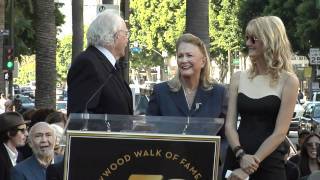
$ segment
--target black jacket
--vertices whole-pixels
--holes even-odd
[[[87,109],[89,113],[102,114],[113,114],[132,115],[133,113],[132,96],[131,91],[127,83],[123,79],[104,55],[97,48],[90,46],[75,59],[69,70],[67,79],[68,87],[68,114],[85,112],[85,107],[87,103]],[[96,92],[99,92],[94,96],[92,95]],[[92,96],[94,98],[89,101]],[[97,90],[101,87],[101,90]]]

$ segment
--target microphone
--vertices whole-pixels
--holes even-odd
[[[108,82],[111,77],[112,75],[113,77],[113,73],[110,73],[106,79],[103,83],[104,84],[101,84],[99,88],[92,94],[88,100],[85,105],[84,113],[88,113],[88,106],[89,104],[93,99],[101,90]]]
[[[99,88],[92,94],[88,100],[85,105],[84,115],[84,119],[85,121],[82,129],[80,130],[84,131],[87,131],[88,129],[88,122],[89,118],[88,107],[89,104],[92,100],[101,90],[107,83],[110,79],[112,75],[113,77],[113,73],[110,73],[106,79],[103,83],[104,84],[101,84]]]

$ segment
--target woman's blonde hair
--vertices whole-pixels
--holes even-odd
[[[263,43],[264,52],[263,56],[267,67],[267,72],[273,80],[269,83],[274,84],[278,82],[281,72],[284,71],[292,73],[293,71],[291,61],[293,54],[290,43],[287,36],[284,24],[280,18],[275,16],[266,16],[262,17],[259,17],[251,20],[248,24],[246,28],[246,35],[253,36]],[[249,71],[251,79],[257,75],[257,71],[256,66],[252,62],[252,66]]]
[[[199,84],[204,90],[208,90],[212,89],[214,84],[214,80],[210,78],[210,67],[208,63],[210,59],[208,54],[207,51],[206,46],[202,40],[196,36],[193,35],[189,33],[180,36],[176,42],[176,54],[178,51],[178,49],[181,43],[189,43],[194,45],[198,47],[201,53],[205,56],[206,60],[204,67],[201,70],[200,75],[200,79]],[[180,75],[179,70],[178,72],[173,79],[172,79],[167,82],[171,90],[175,92],[179,91],[181,87]]]

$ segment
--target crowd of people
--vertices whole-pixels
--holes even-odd
[[[256,17],[250,21],[246,28],[245,40],[252,66],[249,70],[235,73],[232,77],[228,92],[225,87],[214,81],[210,76],[209,56],[205,45],[201,39],[191,34],[184,34],[179,37],[176,43],[176,54],[178,69],[176,76],[171,80],[155,85],[148,106],[147,115],[156,116],[209,117],[225,118],[225,127],[219,134],[222,138],[222,152],[227,152],[226,157],[222,156],[220,166],[222,179],[235,180],[268,180],[273,179],[282,180],[305,179],[320,169],[320,136],[316,133],[305,131],[299,132],[299,143],[300,153],[288,159],[290,147],[286,139],[298,92],[299,81],[292,70],[291,60],[292,52],[284,25],[280,18],[273,16]],[[128,42],[129,32],[123,19],[118,15],[106,11],[98,16],[90,25],[87,34],[88,48],[75,58],[68,73],[68,113],[84,113],[133,115],[133,110],[131,90],[120,74],[122,70],[119,64],[119,58],[125,55],[125,49]],[[66,124],[66,115],[51,109],[36,109],[24,111],[22,115],[13,109],[6,109],[0,116],[0,179],[10,180],[27,180],[62,179],[63,175],[64,131]],[[237,127],[238,114],[241,118],[241,124]],[[232,171],[228,177],[224,177],[228,170]]]
[[[52,164],[62,161],[64,152],[65,143],[64,130],[67,119],[66,115],[53,109],[30,109],[21,115],[19,112],[13,111],[8,111],[0,114],[0,179],[9,180],[41,180],[46,179],[46,168]]]

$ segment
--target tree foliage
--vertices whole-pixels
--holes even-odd
[[[300,55],[307,55],[310,47],[320,47],[320,33],[319,35],[320,27],[320,6],[317,0],[251,0],[247,0],[245,1],[241,1],[240,11],[239,16],[240,26],[243,27],[243,33],[245,27],[249,20],[257,16],[266,15],[274,15],[280,17],[284,23],[286,27],[287,33],[293,48],[294,52]]]
[[[297,30],[295,34],[295,39],[296,37],[299,41],[300,47],[299,49],[301,54],[305,55],[309,52],[309,48],[314,47],[320,48],[320,16],[320,3],[319,1],[317,5],[315,0],[303,0],[299,5],[296,10],[297,11],[296,24]]]
[[[69,35],[57,41],[56,65],[57,73],[57,81],[58,85],[63,86],[65,82],[66,82],[68,69],[69,69],[71,64],[72,58],[72,35]],[[85,36],[88,27],[84,27],[84,37],[87,37]],[[84,42],[83,43],[86,48],[86,38],[84,38]]]
[[[299,39],[295,38],[295,32],[297,31],[296,22],[295,20],[297,16],[297,11],[296,13],[297,6],[303,1],[301,0],[269,0],[269,3],[264,9],[263,15],[272,15],[280,17],[284,23],[287,33],[289,39],[292,45],[292,47],[294,51],[298,51],[300,48],[300,44]]]
[[[131,14],[130,15],[130,30],[131,32],[130,41],[133,42],[137,41],[142,51],[140,54],[136,54],[132,53],[130,66],[134,68],[143,66],[144,67],[148,67],[158,65],[163,65],[163,60],[161,56],[154,51],[160,52],[167,51],[169,55],[175,53],[175,42],[178,37],[183,33],[185,25],[185,1],[177,0],[131,0],[130,3]]]
[[[32,81],[35,81],[35,55],[30,55],[32,56],[21,56],[21,59],[19,64],[18,77],[16,78],[14,78],[14,83],[17,84],[22,85],[26,85]]]
[[[72,54],[72,35],[69,35],[57,41],[56,63],[57,77],[57,85],[59,86],[63,86],[66,81],[67,75],[68,70],[71,64]],[[26,84],[30,82],[35,80],[35,57],[36,56],[32,55],[30,56],[22,56],[21,59],[19,67],[18,75],[19,76],[13,80],[17,84]],[[84,44],[86,47],[86,39],[84,39]],[[86,34],[87,28],[86,26],[85,28],[85,33],[83,34]]]
[[[239,12],[239,8],[240,4],[239,0],[223,0],[219,1],[215,0],[211,0],[209,11],[209,21],[210,45],[210,49],[211,55],[214,61],[219,65],[220,73],[220,82],[224,79],[226,75],[228,66],[228,51],[232,51],[235,56],[240,48],[241,37],[241,32],[239,26],[239,21],[237,16]]]
[[[37,17],[34,10],[36,0],[14,0],[15,2],[14,14],[15,14],[14,24],[14,28],[15,56],[19,58],[23,55],[30,55],[35,53],[35,21]],[[64,23],[64,15],[58,9],[64,5],[60,3],[55,3],[55,22],[57,27]],[[9,29],[10,18],[10,9],[8,2],[13,0],[6,0],[6,29]],[[58,32],[62,30],[57,29]]]

